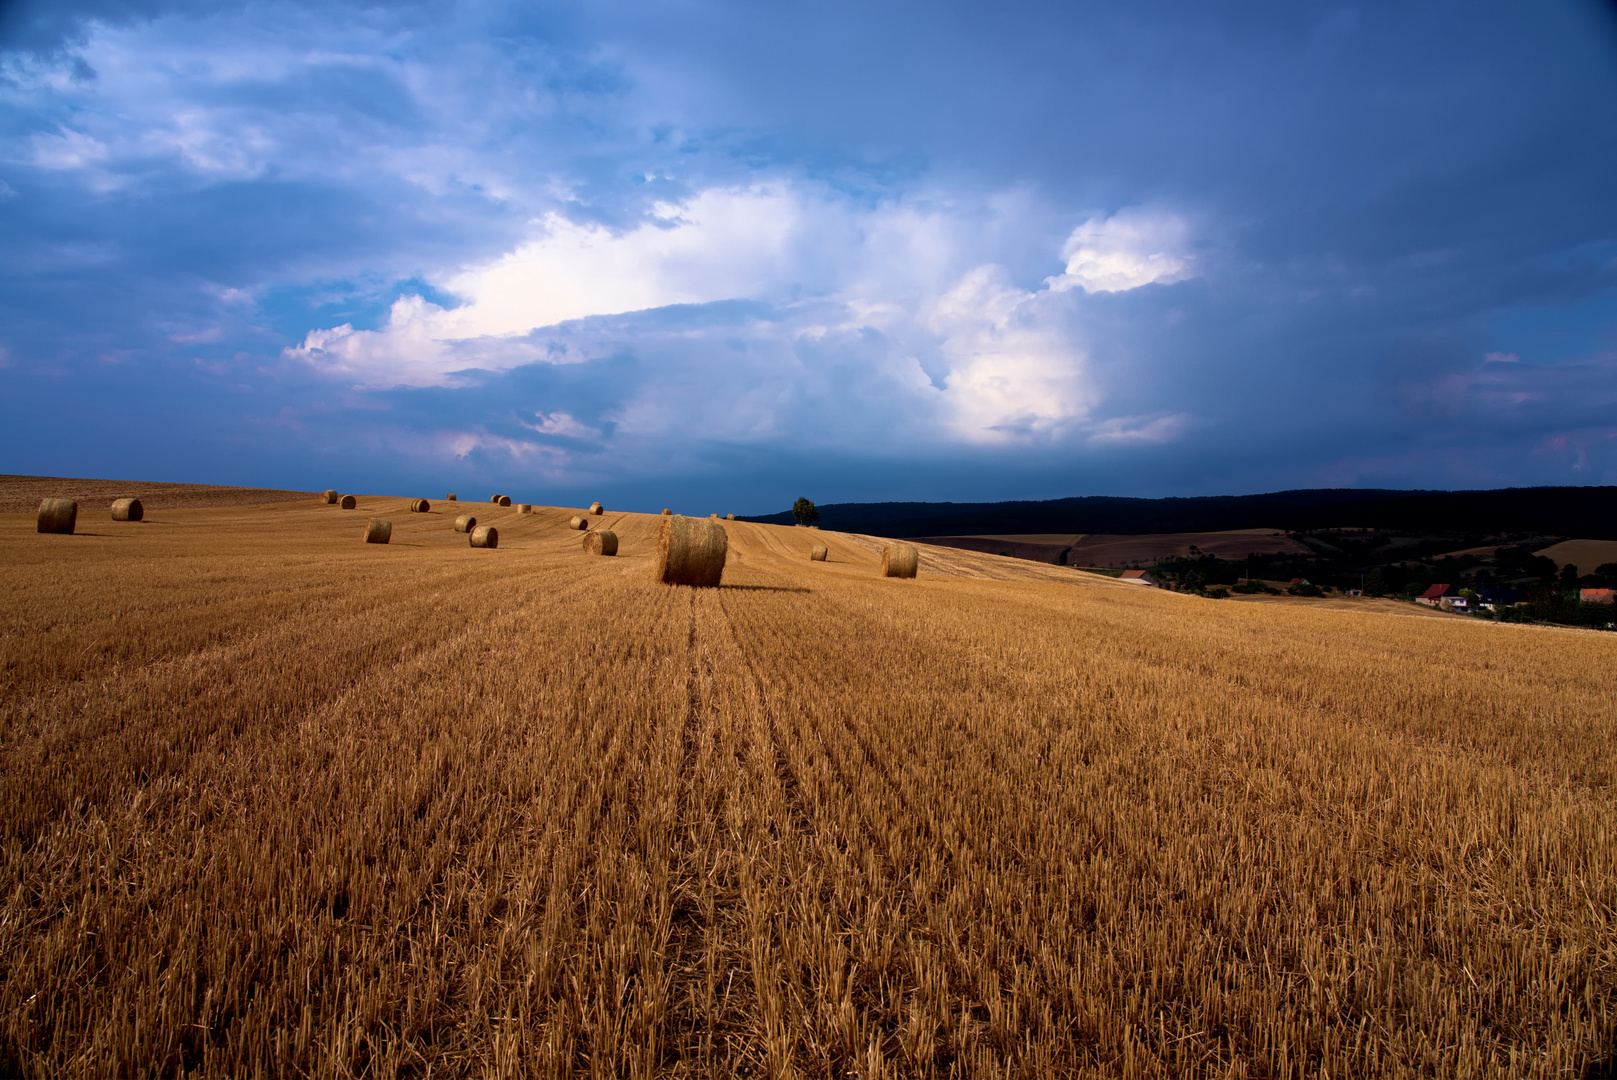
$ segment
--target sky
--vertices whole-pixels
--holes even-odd
[[[817,502],[1235,494],[1303,487],[1459,488],[1617,483],[1617,8],[1593,0],[1177,3],[643,2],[226,3],[185,0],[0,0],[0,472],[419,494],[746,514]]]

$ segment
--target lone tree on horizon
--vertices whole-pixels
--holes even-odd
[[[792,511],[793,516],[802,525],[809,526],[819,519],[820,515],[814,503],[805,497],[800,497],[795,501]]]

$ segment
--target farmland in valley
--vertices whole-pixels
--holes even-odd
[[[77,536],[37,535],[32,515],[0,514],[0,1074],[276,1076],[1606,1076],[1617,1034],[1617,635],[1283,604],[1239,604],[1138,588],[1060,567],[924,546],[916,581],[880,579],[878,539],[734,521],[722,588],[668,587],[649,580],[659,517],[606,512],[620,555],[587,556],[562,507],[526,515],[473,500],[409,514],[405,498],[360,498],[357,512],[305,500],[244,506],[149,508],[145,523],[112,523],[102,505],[81,505]],[[497,550],[473,550],[449,523],[460,512],[500,529]],[[370,515],[394,522],[389,545],[359,542]]]
[[[1067,566],[1128,566],[1190,556],[1198,552],[1229,560],[1238,560],[1250,554],[1311,554],[1309,548],[1279,531],[1265,528],[1222,531],[1128,535],[1076,534],[1013,534],[921,538],[931,544],[989,553],[1002,553],[1037,561],[1055,563],[1064,560]]]

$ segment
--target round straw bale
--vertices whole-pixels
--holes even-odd
[[[575,515],[569,520],[569,527],[575,530],[582,530],[587,529],[588,523],[583,517]]]
[[[604,506],[598,501],[591,503],[589,510],[590,515],[602,515],[604,512]]]
[[[661,516],[672,516],[672,511],[668,508],[664,508],[661,512]]]
[[[135,498],[127,498],[114,501],[111,505],[111,518],[115,521],[138,522],[143,520],[144,513],[143,506],[140,500]]]
[[[457,495],[454,493],[447,493],[446,497],[446,501],[457,501]]]
[[[828,556],[828,550],[827,546],[820,544],[812,546],[810,557],[810,561],[826,561]]]
[[[470,546],[474,548],[484,548],[493,549],[498,547],[498,533],[496,527],[484,525],[472,529],[470,535]]]
[[[735,514],[730,513],[726,515],[726,520],[731,521],[736,520]]]
[[[366,544],[388,544],[391,536],[391,521],[374,517],[369,519],[365,539]]]
[[[430,512],[430,502],[424,498],[411,500],[410,508],[412,512],[421,513],[426,513]]]
[[[901,543],[890,543],[884,550],[882,564],[882,575],[887,577],[904,578],[914,578],[917,574],[919,553],[914,546]]]
[[[532,504],[517,504],[515,508],[519,514],[530,514],[532,511]]]
[[[496,494],[497,495],[491,495],[490,499],[490,503],[497,505],[499,500],[500,496]]]
[[[349,510],[357,508],[357,499],[352,495],[344,495],[339,502],[342,509]]]
[[[662,523],[654,566],[655,579],[663,583],[713,587],[720,585],[727,549],[727,535],[723,527],[715,521],[672,515]]]
[[[338,500],[338,492],[332,489],[328,489],[322,492],[322,500],[327,504],[335,504]]]
[[[72,534],[76,525],[77,504],[75,500],[57,499],[46,499],[41,502],[38,512],[37,531],[43,533]]]
[[[615,532],[608,530],[600,530],[587,533],[583,540],[583,547],[586,552],[596,555],[613,556],[617,553],[618,541]]]
[[[463,533],[469,533],[477,526],[477,520],[474,516],[468,515],[461,515],[456,518],[454,525],[455,531]]]
[[[498,505],[502,507],[509,507],[513,504],[511,498],[508,496],[500,495],[497,501]]]

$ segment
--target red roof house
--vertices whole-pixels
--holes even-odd
[[[1442,600],[1457,595],[1457,591],[1453,586],[1446,584],[1434,584],[1416,598],[1417,602],[1432,606],[1439,606]]]
[[[1617,590],[1609,588],[1582,588],[1580,595],[1581,602],[1590,603],[1612,604],[1617,597]]]
[[[1120,580],[1131,583],[1155,587],[1159,584],[1149,571],[1141,570],[1127,570],[1122,573]]]

